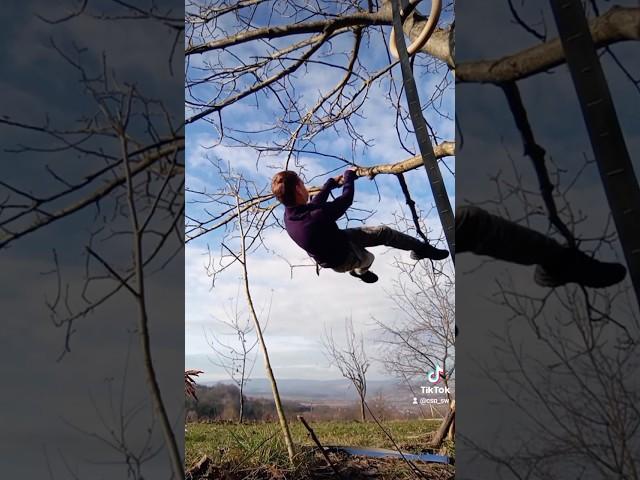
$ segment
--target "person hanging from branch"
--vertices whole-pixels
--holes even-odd
[[[600,261],[575,248],[563,245],[551,238],[536,231],[492,214],[478,207],[472,206],[461,206],[456,209],[456,253],[469,252],[523,265],[536,265],[534,280],[538,285],[545,287],[556,287],[571,283],[593,288],[605,288],[621,282],[626,274],[626,269],[621,263]]]
[[[329,178],[319,192],[309,201],[309,192],[302,181],[294,171],[281,171],[272,178],[272,193],[285,207],[284,221],[286,230],[294,242],[303,249],[323,268],[329,268],[341,273],[347,272],[366,283],[374,283],[379,279],[370,269],[375,257],[367,248],[382,245],[411,252],[410,257],[415,260],[429,259],[434,260],[442,260],[450,256],[446,249],[439,249],[427,243],[383,225],[378,226],[340,229],[336,221],[345,214],[353,201],[355,191],[354,182],[358,178],[354,169],[347,169],[344,174],[337,177]],[[329,192],[342,185],[342,195],[328,202]]]

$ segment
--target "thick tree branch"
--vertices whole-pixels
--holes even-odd
[[[222,228],[237,217],[238,212],[235,207],[229,207],[227,210],[222,212],[218,215],[205,221],[201,221],[187,216],[187,225],[185,226],[186,238],[186,242],[191,241],[212,231]],[[372,178],[379,174],[395,174],[404,173],[422,167],[423,163],[421,156],[415,156],[400,162],[389,164],[382,164],[369,167],[362,167],[356,166],[356,175],[359,177],[367,177]],[[263,194],[241,201],[238,208],[239,208],[240,215],[250,209],[273,200],[274,196],[271,194]],[[454,155],[455,146],[454,142],[445,142],[434,146],[434,151],[437,158],[441,158]],[[308,187],[309,193],[312,195],[318,192],[320,187]],[[274,205],[268,208],[273,209],[277,205]],[[202,192],[190,192],[193,193],[204,193]]]
[[[384,16],[378,13],[370,13],[360,12],[354,14],[323,20],[303,23],[272,26],[239,32],[234,35],[214,40],[198,45],[185,47],[185,55],[201,54],[210,51],[235,46],[255,40],[272,39],[295,35],[333,31],[347,27],[382,25],[391,23],[391,17],[386,22]]]
[[[356,171],[358,176],[366,176],[371,178],[379,174],[395,174],[404,173],[423,166],[423,162],[422,157],[419,155],[396,163],[390,164],[384,164],[368,167],[358,167]],[[444,142],[434,146],[434,151],[436,158],[440,159],[441,158],[455,155],[455,146],[454,142]]]
[[[566,62],[560,39],[556,38],[514,54],[497,59],[468,62],[458,65],[456,69],[456,82],[461,83],[501,83],[519,80],[553,68]],[[627,8],[614,6],[606,13],[591,20],[589,26],[596,48],[601,48],[621,41],[640,40],[640,8]]]
[[[255,84],[243,91],[232,97],[228,98],[222,102],[210,106],[204,110],[186,119],[184,124],[189,124],[220,110],[226,106],[235,102],[249,95],[265,88],[286,76],[294,72],[308,61],[315,52],[317,52],[327,39],[330,38],[333,32],[326,32],[319,36],[317,42],[294,63],[276,74]]]
[[[270,26],[241,32],[237,34],[196,45],[190,45],[185,50],[185,56],[205,53],[211,51],[235,46],[256,40],[272,39],[295,35],[328,32],[332,32],[342,28],[392,25],[392,16],[390,5],[385,0],[385,4],[381,10],[375,13],[359,12],[329,19],[293,24]],[[429,54],[441,60],[453,67],[453,59],[450,46],[454,29],[448,28],[436,28],[428,42],[421,48],[422,52]],[[403,26],[405,33],[413,40],[417,39],[424,27],[427,18],[416,12],[407,19]]]
[[[546,152],[536,141],[519,89],[515,83],[507,83],[502,86],[504,92],[515,123],[520,133],[524,148],[525,155],[529,156],[532,161],[538,181],[541,194],[547,209],[548,217],[551,224],[557,228],[560,233],[564,236],[570,246],[575,246],[575,240],[572,233],[559,216],[556,204],[553,195],[554,187],[549,175],[545,159]]]
[[[75,213],[97,202],[108,195],[117,188],[125,184],[126,180],[125,175],[120,175],[97,189],[93,192],[75,203],[62,208],[52,213],[46,213],[46,216],[39,218],[30,225],[17,231],[8,233],[5,228],[5,234],[0,237],[0,249],[6,246],[10,243],[51,223]],[[184,139],[178,139],[173,143],[153,151],[144,153],[141,159],[132,165],[131,170],[132,176],[147,172],[155,163],[175,153],[184,149]]]

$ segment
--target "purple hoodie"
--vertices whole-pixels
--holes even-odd
[[[336,222],[347,210],[353,201],[354,193],[354,181],[357,177],[353,170],[346,170],[342,179],[344,183],[342,193],[339,197],[332,201],[327,201],[330,191],[339,186],[333,177],[326,181],[320,192],[313,197],[307,205],[289,206],[285,208],[284,223],[289,236],[315,260],[323,267],[331,268],[339,266],[345,261],[350,250],[349,242],[344,232],[339,229]]]

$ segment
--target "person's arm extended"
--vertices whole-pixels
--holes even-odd
[[[343,190],[341,195],[333,201],[326,204],[325,209],[326,211],[333,220],[339,219],[347,210],[352,205],[355,190],[354,186],[354,182],[357,176],[354,170],[349,169],[345,171],[343,178]]]
[[[318,205],[324,204],[327,201],[330,191],[339,186],[337,179],[332,177],[327,180],[319,192],[311,199],[310,203]]]

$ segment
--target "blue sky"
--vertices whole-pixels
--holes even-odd
[[[352,315],[356,331],[365,333],[370,358],[379,355],[377,341],[379,333],[373,326],[373,319],[390,320],[399,314],[388,297],[398,276],[393,266],[394,257],[409,261],[407,252],[388,251],[385,247],[372,248],[376,258],[373,269],[381,278],[377,284],[365,285],[346,275],[324,270],[317,277],[313,268],[296,268],[292,274],[285,259],[292,264],[310,263],[306,254],[295,245],[281,229],[273,228],[265,236],[265,243],[271,251],[259,250],[249,256],[249,269],[253,282],[253,294],[258,305],[267,305],[272,297],[271,313],[266,338],[276,376],[286,378],[327,379],[339,377],[337,370],[330,368],[322,355],[319,340],[324,329],[332,329],[337,339],[341,339],[345,319]],[[211,333],[216,327],[215,319],[225,320],[224,306],[238,293],[239,269],[227,270],[212,289],[204,268],[208,247],[215,254],[219,249],[220,235],[210,234],[188,243],[186,253],[186,367],[205,370],[204,381],[225,378],[224,373],[207,360],[213,355],[206,343],[204,332]],[[386,96],[390,85],[387,77],[374,84],[359,117],[354,117],[352,123],[370,145],[353,144],[341,124],[316,136],[314,142],[316,151],[344,158],[360,166],[397,162],[410,157],[398,140],[395,128],[395,109]],[[253,149],[235,146],[226,138],[221,145],[211,148],[219,139],[218,133],[210,124],[200,121],[187,127],[187,188],[215,190],[221,182],[207,159],[219,158],[266,189],[272,175],[284,167],[286,159],[284,154],[257,159]],[[357,181],[354,207],[376,211],[367,221],[367,225],[392,223],[394,214],[404,210],[404,198],[395,178],[382,175],[373,182],[363,178]],[[269,129],[282,111],[275,96],[246,99],[223,110],[223,120],[226,129],[252,130]],[[297,73],[293,85],[301,103],[307,106],[315,103],[319,92],[326,92],[336,84],[341,72],[315,63]],[[289,167],[301,172],[312,185],[321,185],[330,172],[341,173],[346,165],[343,161],[312,154],[300,154]],[[382,33],[376,28],[363,43],[359,61],[371,72],[387,65]],[[407,174],[406,178],[414,199],[422,210],[429,211],[433,204],[425,171],[421,168]],[[445,67],[440,65],[436,74],[425,74],[426,57],[417,59],[416,80],[424,104],[445,74]],[[348,58],[339,53],[353,45],[353,34],[345,34],[332,41],[331,52],[325,47],[315,58],[346,65]],[[454,122],[438,115],[430,108],[425,114],[441,141],[454,139]],[[446,92],[438,109],[453,119],[454,109],[454,94],[451,86]],[[441,237],[438,217],[432,212],[426,218],[430,239]],[[254,45],[244,44],[231,51],[240,58],[259,53]],[[252,141],[276,141],[284,138],[269,131],[263,134],[247,134]],[[452,205],[454,200],[455,179],[446,169],[442,169]],[[387,378],[385,373],[377,362],[371,369],[371,378]],[[411,150],[417,151],[413,134],[402,139]],[[397,65],[393,70],[393,81],[401,85],[400,69]],[[264,377],[260,358],[253,376]],[[187,215],[201,215],[192,204],[187,206]],[[202,65],[206,58],[192,58],[192,66]],[[454,158],[446,160],[450,169],[454,170]],[[277,207],[276,216],[282,217],[282,207]],[[280,39],[278,45],[283,45],[291,39]],[[391,28],[384,28],[387,39]]]

